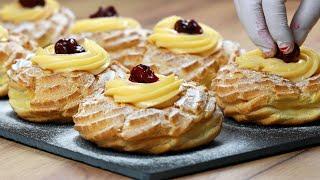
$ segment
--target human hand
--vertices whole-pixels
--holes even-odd
[[[294,16],[290,26],[288,24],[285,4],[286,0],[234,0],[238,15],[249,36],[256,46],[258,46],[264,53],[266,57],[273,57],[277,51],[278,47],[284,54],[288,54],[292,52],[294,48],[294,43],[296,43],[300,46],[305,40],[309,32],[320,17],[320,0],[302,0],[300,5]]]

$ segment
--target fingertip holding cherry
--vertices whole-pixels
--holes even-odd
[[[282,49],[278,48],[277,47],[277,51],[274,57],[282,60],[287,63],[296,62],[300,61],[299,60],[300,52],[300,47],[295,42],[294,47],[294,49],[289,53],[285,54]]]
[[[277,50],[279,50],[284,54],[289,54],[294,50],[294,46],[295,46],[294,42],[281,42],[276,44],[278,44]]]

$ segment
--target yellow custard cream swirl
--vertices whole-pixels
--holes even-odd
[[[175,53],[182,54],[186,53],[195,54],[209,54],[214,52],[218,50],[222,40],[222,38],[220,34],[211,28],[199,22],[199,24],[203,30],[203,34],[194,34],[178,33],[174,28],[176,22],[183,18],[176,16],[172,16],[164,19],[157,23],[153,30],[153,34],[149,36],[148,40],[152,43],[159,47],[165,48]]]
[[[7,41],[9,37],[8,31],[4,28],[1,26],[0,27],[0,42]]]
[[[97,18],[93,18],[80,20],[78,21],[71,27],[70,32],[74,34],[77,34],[85,32],[108,32],[118,30],[140,28],[140,23],[135,20],[131,18],[119,17],[101,17]]]
[[[136,83],[128,81],[129,80],[119,79],[113,80],[106,83],[106,88],[105,95],[112,96],[117,103],[126,103],[131,104],[137,107],[142,108],[156,107],[165,103],[175,98],[181,91],[180,87],[183,81],[172,74],[173,75],[166,76],[156,75],[159,77],[159,81],[152,83]]]
[[[82,45],[86,51],[82,53],[68,54],[55,54],[54,45],[49,46],[44,49],[40,48],[37,51],[34,57],[31,59],[33,63],[38,64],[41,68],[46,70],[50,70],[54,72],[64,72],[81,71],[85,71],[89,72],[93,74],[98,74],[105,70],[110,64],[110,59],[109,55],[106,51],[93,41],[86,39]]]
[[[19,2],[15,2],[5,5],[0,11],[0,16],[1,20],[9,22],[18,23],[29,21],[36,21],[48,18],[49,17],[53,14],[59,10],[59,5],[57,1],[53,0],[45,0],[45,6],[37,6],[33,8],[26,8],[19,4]]]
[[[307,79],[315,74],[319,73],[320,67],[320,55],[316,52],[310,49],[302,47],[299,59],[299,61],[295,63],[286,63],[280,59],[274,58],[264,58],[263,53],[259,50],[255,50],[247,53],[237,58],[236,61],[240,68],[252,69],[253,70],[265,72],[272,74],[278,75],[295,82]]]

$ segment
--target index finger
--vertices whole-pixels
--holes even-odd
[[[264,53],[267,57],[272,57],[275,55],[276,51],[276,46],[274,42],[266,24],[262,7],[262,0],[235,0],[235,3],[238,14],[240,20],[244,26],[248,35],[255,45],[259,47]]]

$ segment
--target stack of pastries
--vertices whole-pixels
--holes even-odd
[[[189,149],[212,142],[221,131],[223,116],[231,117],[242,123],[255,123],[265,125],[296,125],[318,120],[320,116],[320,96],[317,90],[320,88],[320,55],[313,50],[303,47],[290,56],[279,55],[275,58],[265,58],[259,50],[241,54],[238,44],[226,40],[214,29],[193,19],[187,20],[177,16],[166,17],[159,21],[152,30],[145,29],[133,18],[119,16],[117,11],[113,6],[101,7],[86,19],[75,20],[73,13],[68,9],[60,6],[56,0],[19,0],[7,5],[0,9],[0,42],[0,97],[8,94],[11,107],[22,119],[36,123],[64,123],[73,122],[75,128],[83,138],[96,144],[101,147],[124,151],[156,154]]]

